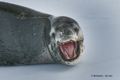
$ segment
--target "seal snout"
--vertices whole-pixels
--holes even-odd
[[[68,28],[67,28],[63,30],[62,29],[62,34],[69,36],[69,35],[73,35],[74,33],[72,29]]]
[[[77,41],[77,39],[78,37],[76,32],[71,28],[65,28],[67,29],[62,29],[59,31],[58,32],[56,35],[56,39],[55,37],[56,42],[62,43],[68,41]]]

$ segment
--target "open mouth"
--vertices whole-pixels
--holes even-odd
[[[66,61],[68,61],[76,59],[79,55],[80,54],[79,41],[74,42],[76,41],[69,41],[62,43],[60,46],[60,54],[62,59]]]

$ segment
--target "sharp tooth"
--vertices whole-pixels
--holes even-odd
[[[76,56],[76,47],[74,50],[74,59]]]
[[[69,41],[74,42],[72,40]]]
[[[67,53],[65,52],[64,52],[67,57],[67,59],[70,59]]]
[[[68,56],[67,59],[70,59]]]

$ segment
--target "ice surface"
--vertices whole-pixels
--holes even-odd
[[[120,8],[120,0],[0,0],[1,1],[3,1],[17,4],[25,6],[36,10],[39,11],[51,14],[57,16],[66,16],[74,18],[80,25],[83,31],[85,40],[85,50],[81,60],[79,64],[75,66],[67,66],[60,64],[45,64],[39,65],[19,66],[0,66],[0,80],[120,80],[120,21]],[[97,77],[101,75],[103,76],[101,77]]]

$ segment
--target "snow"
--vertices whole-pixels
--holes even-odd
[[[1,1],[13,3],[28,7],[36,10],[42,12],[48,13],[57,16],[66,16],[74,18],[80,25],[84,34],[85,42],[85,50],[81,60],[80,63],[74,66],[68,66],[61,64],[45,64],[37,65],[17,66],[0,66],[0,80],[120,80],[120,35],[119,37],[120,31],[120,8],[120,0],[68,0],[18,0],[0,0]],[[102,75],[101,77],[99,76]]]

